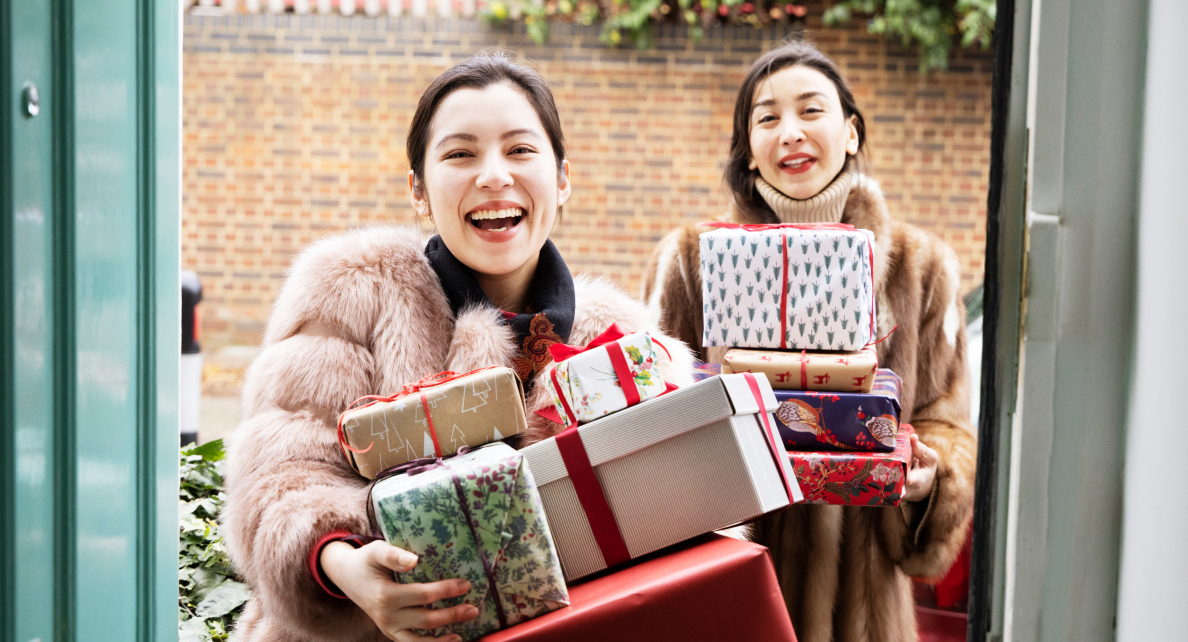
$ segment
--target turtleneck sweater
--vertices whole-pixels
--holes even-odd
[[[841,173],[823,190],[811,198],[803,200],[790,198],[765,181],[760,175],[756,177],[755,187],[782,223],[841,222],[844,208],[849,194],[857,179],[857,175],[852,162],[847,161]]]

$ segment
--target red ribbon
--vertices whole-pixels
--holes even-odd
[[[721,229],[742,230],[748,232],[757,232],[792,229],[810,231],[853,231],[857,229],[852,224],[818,222],[814,223],[747,224],[742,224],[713,221],[699,223],[700,226]],[[787,324],[786,301],[788,290],[788,274],[787,235],[781,233],[781,253],[783,257],[783,283],[781,293],[781,338],[780,349],[786,349]],[[868,234],[869,260],[872,282],[874,278],[874,248],[873,235]],[[870,335],[873,339],[876,335],[876,323],[874,311],[874,292],[872,292],[871,309],[871,326]]]
[[[572,426],[556,436],[556,443],[562,459],[603,558],[608,568],[629,561],[630,555],[627,546],[608,503],[601,485],[594,471],[576,425]]]
[[[784,229],[794,229],[810,231],[852,231],[857,228],[850,224],[822,222],[812,223],[751,224],[742,224],[714,221],[709,221],[698,224],[704,227],[712,227],[718,229],[739,229],[749,232],[757,232]]]
[[[626,399],[628,407],[638,404],[641,398],[637,385],[619,345],[618,340],[628,335],[619,324],[615,323],[585,346],[576,346],[558,343],[551,344],[548,349],[555,363],[559,363],[579,354],[601,347],[605,348]],[[566,412],[567,425],[576,425],[578,422],[575,414],[567,402],[554,367],[550,373],[550,378],[556,394]],[[671,360],[671,354],[655,337],[650,340],[662,348]]]
[[[808,390],[808,380],[807,367],[808,361],[807,354],[807,350],[801,350],[800,361],[801,366],[800,371],[800,390]]]
[[[369,451],[375,445],[373,440],[366,449],[353,448],[346,440],[343,426],[346,415],[350,412],[364,409],[379,403],[393,402],[407,396],[420,393],[420,400],[425,413],[430,435],[437,457],[442,457],[442,452],[430,413],[427,397],[421,390],[442,385],[473,374],[502,366],[489,366],[461,374],[453,371],[445,371],[426,376],[414,383],[405,385],[398,393],[390,396],[367,395],[352,401],[340,416],[337,423],[337,437],[339,445],[348,461],[352,461],[348,451],[361,454]],[[372,401],[355,409],[355,405],[364,400]]]
[[[751,391],[758,405],[758,412],[765,428],[769,450],[772,455],[778,473],[786,489],[791,504],[795,502],[795,494],[791,486],[791,482],[786,474],[782,463],[781,456],[787,456],[779,444],[771,427],[769,419],[769,414],[765,406],[760,387],[753,373],[743,373]]]
[[[614,323],[604,332],[584,346],[577,346],[559,343],[550,344],[548,349],[554,361],[558,363],[579,354],[607,344],[615,342],[629,334],[618,323]],[[650,339],[662,348],[671,361],[672,358],[666,347],[654,338]]]

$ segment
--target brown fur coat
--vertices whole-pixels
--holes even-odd
[[[969,423],[969,386],[965,356],[964,309],[959,293],[959,269],[955,253],[935,236],[891,219],[877,182],[861,176],[847,198],[842,221],[874,232],[878,331],[880,338],[898,323],[898,329],[877,347],[881,366],[890,368],[903,378],[903,421],[913,424],[922,442],[939,451],[939,465],[931,499],[920,503],[904,502],[899,510],[800,504],[755,524],[755,540],[770,547],[793,624],[801,642],[899,642],[917,639],[910,576],[935,577],[945,574],[963,546],[972,513],[976,444]],[[702,308],[698,234],[706,229],[693,226],[666,235],[653,255],[642,291],[661,327],[690,345],[701,344]],[[704,351],[705,360],[720,361],[724,348]],[[762,223],[767,221],[734,220],[741,223]]]
[[[320,536],[338,528],[365,535],[369,529],[364,505],[368,481],[351,471],[336,442],[336,418],[352,400],[364,395],[396,392],[404,384],[445,369],[463,372],[490,365],[509,365],[517,352],[514,335],[493,309],[471,308],[454,318],[439,281],[424,256],[421,234],[409,228],[375,227],[328,238],[311,246],[295,261],[268,323],[263,351],[248,370],[242,393],[243,420],[232,437],[225,487],[227,502],[223,517],[230,557],[254,592],[236,633],[240,641],[385,641],[370,619],[350,601],[331,597],[316,584],[306,564],[310,549]],[[656,330],[645,307],[608,281],[578,276],[575,280],[576,308],[569,344],[585,344],[616,321],[629,331]],[[692,354],[675,341],[665,341],[673,360],[661,358],[664,377],[679,385],[691,384]],[[531,414],[525,444],[553,435],[560,427]],[[545,386],[538,381],[527,401],[529,411],[551,405]]]

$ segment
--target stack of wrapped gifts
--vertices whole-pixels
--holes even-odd
[[[889,369],[880,369],[875,348],[875,293],[873,281],[873,234],[844,224],[714,225],[718,229],[700,235],[700,262],[703,290],[704,345],[729,347],[722,359],[719,372],[762,375],[774,390],[778,405],[775,412],[779,433],[807,502],[872,506],[898,506],[911,457],[910,426],[900,424],[900,378]]]
[[[340,446],[354,469],[374,481],[368,502],[374,530],[388,542],[419,555],[417,568],[396,578],[402,582],[429,582],[461,576],[472,583],[470,593],[433,606],[476,605],[479,618],[422,635],[454,633],[471,640],[535,619],[530,628],[507,639],[554,639],[593,617],[611,624],[599,630],[630,636],[641,630],[656,630],[691,593],[710,597],[728,613],[744,609],[759,621],[776,623],[771,639],[795,640],[779,590],[722,595],[715,587],[725,582],[745,586],[777,586],[767,550],[748,543],[694,538],[755,519],[803,499],[772,414],[780,405],[766,377],[752,373],[720,375],[679,389],[664,380],[659,367],[664,346],[647,333],[625,333],[616,324],[586,346],[552,345],[553,364],[545,379],[556,407],[541,414],[566,427],[560,434],[517,451],[500,442],[527,429],[522,386],[511,369],[493,366],[465,374],[441,373],[409,385],[394,396],[364,398],[339,418]],[[586,578],[599,588],[571,593],[569,585]],[[734,634],[726,617],[720,631],[705,631],[715,638]]]

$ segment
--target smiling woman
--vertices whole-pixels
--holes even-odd
[[[914,455],[899,510],[846,506],[798,505],[756,522],[755,539],[770,548],[794,627],[802,641],[873,642],[917,639],[909,576],[928,578],[943,576],[964,543],[971,515],[976,447],[969,423],[969,391],[956,254],[937,237],[892,218],[877,182],[858,171],[856,159],[865,143],[865,123],[850,89],[833,61],[805,42],[779,46],[758,59],[745,77],[736,102],[731,150],[724,174],[734,200],[726,219],[743,224],[843,223],[871,231],[875,240],[873,259],[877,336],[887,337],[875,346],[880,364],[903,378],[901,421],[913,424],[918,435],[911,436]],[[708,228],[694,226],[672,232],[656,247],[643,290],[662,327],[692,344],[701,342],[703,313],[699,234]],[[706,361],[720,361],[725,348],[704,348]]]
[[[407,137],[410,197],[416,212],[434,222],[440,234],[425,242],[414,228],[371,227],[318,241],[295,261],[269,321],[262,353],[252,365],[243,385],[244,420],[233,437],[226,479],[226,539],[229,552],[254,594],[238,624],[240,640],[423,640],[409,629],[432,629],[475,618],[477,609],[466,605],[433,609],[434,602],[466,593],[470,587],[461,579],[425,584],[398,584],[392,571],[410,571],[418,557],[381,541],[362,544],[371,530],[365,508],[368,481],[351,470],[336,442],[335,420],[351,401],[365,395],[391,393],[423,376],[445,370],[463,372],[494,365],[513,367],[525,382],[529,412],[553,406],[545,385],[536,385],[550,361],[548,346],[558,342],[586,344],[615,322],[628,332],[646,330],[663,339],[671,354],[660,356],[663,379],[679,385],[691,383],[692,355],[679,341],[663,338],[643,306],[609,282],[572,275],[548,235],[570,193],[570,173],[557,109],[547,84],[537,72],[500,54],[478,55],[444,72],[422,94]],[[531,413],[522,446],[552,435],[563,428]]]

